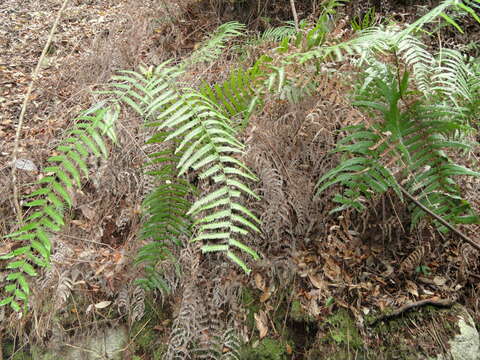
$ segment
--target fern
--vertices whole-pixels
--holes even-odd
[[[470,84],[478,82],[478,74],[475,74],[473,70],[465,60],[465,57],[458,51],[447,49],[442,49],[439,54],[438,64],[432,77],[433,85],[433,90],[437,91],[448,98],[452,103],[459,107],[463,104],[468,103],[472,103],[477,95],[476,92],[476,86],[472,88]],[[473,83],[475,76],[477,81]]]
[[[256,76],[253,72],[249,75],[240,71],[233,74],[226,83],[211,88],[205,85],[201,92],[179,88],[175,81],[184,67],[200,59],[211,60],[217,55],[217,46],[238,33],[243,27],[236,23],[227,23],[192,57],[173,69],[165,63],[155,69],[142,69],[141,73],[126,71],[114,78],[113,94],[145,118],[148,125],[156,128],[156,133],[150,141],[156,143],[173,142],[177,145],[174,153],[168,151],[151,155],[154,162],[164,164],[160,171],[151,174],[158,176],[162,184],[144,203],[147,213],[142,237],[152,237],[154,241],[140,250],[138,261],[147,263],[147,271],[155,275],[155,262],[172,255],[169,249],[172,245],[179,245],[179,236],[188,233],[190,215],[196,219],[192,229],[195,235],[191,241],[204,241],[203,252],[222,251],[232,260],[248,272],[247,266],[234,249],[238,249],[257,259],[257,253],[241,242],[238,238],[258,229],[255,224],[259,220],[237,199],[242,195],[257,196],[244,184],[244,180],[255,180],[254,175],[235,157],[242,153],[242,144],[235,139],[236,134],[230,117],[247,110],[254,94],[250,81]],[[179,179],[191,171],[198,171],[200,180],[210,179],[216,186],[214,190],[197,199],[189,209],[183,198],[188,192],[188,184]],[[163,288],[160,277],[154,276],[158,285]],[[219,107],[212,100],[220,102]]]
[[[199,49],[192,54],[189,58],[183,61],[181,67],[186,67],[202,62],[210,62],[218,58],[225,47],[226,42],[231,39],[242,35],[246,25],[233,21],[232,22],[228,22],[218,27],[214,34],[207,39],[204,43],[200,45]]]
[[[10,305],[13,310],[20,311],[27,306],[30,293],[30,287],[28,283],[28,277],[37,275],[36,267],[48,267],[52,246],[50,233],[58,232],[64,226],[64,211],[72,206],[71,190],[75,187],[81,187],[81,178],[88,175],[88,170],[85,159],[91,154],[105,157],[109,154],[103,137],[107,137],[115,141],[114,125],[118,115],[118,108],[105,107],[100,109],[96,107],[86,112],[77,119],[77,123],[69,132],[66,139],[55,149],[59,155],[50,157],[48,161],[51,165],[43,169],[45,176],[38,181],[40,188],[27,196],[27,199],[36,198],[23,204],[31,209],[31,214],[25,220],[19,230],[6,237],[25,244],[0,258],[10,260],[5,268],[13,270],[6,278],[8,283],[4,289],[7,296],[0,302],[0,306]]]
[[[280,42],[291,37],[295,36],[297,32],[293,23],[289,23],[286,25],[276,27],[268,28],[258,37],[258,41],[263,42]]]
[[[218,106],[223,115],[238,123],[241,127],[245,127],[252,113],[255,109],[259,98],[258,84],[261,73],[252,69],[246,70],[239,69],[231,73],[226,81],[222,83],[213,85],[205,84],[200,88],[200,93]]]
[[[362,16],[356,15],[351,21],[351,25],[353,30],[356,31],[361,31],[373,26],[377,20],[377,17],[375,11],[375,7],[371,7],[373,8],[368,9],[366,13]]]
[[[424,105],[419,101],[402,112],[400,103],[408,94],[408,72],[399,83],[390,71],[387,81],[378,78],[370,84],[369,89],[355,104],[380,115],[383,120],[370,126],[362,125],[346,128],[348,135],[338,143],[336,151],[347,155],[338,167],[326,173],[318,182],[318,193],[335,184],[339,183],[346,188],[343,194],[337,194],[333,200],[341,205],[332,211],[340,211],[351,207],[360,211],[365,211],[367,200],[392,188],[402,199],[400,186],[404,186],[410,194],[414,194],[421,203],[446,220],[457,224],[478,222],[479,218],[473,211],[468,203],[462,199],[460,189],[452,178],[461,175],[480,176],[479,173],[453,163],[447,155],[448,151],[468,150],[470,145],[450,139],[459,132],[466,131],[461,121],[462,114],[442,105]],[[421,209],[413,208],[412,213],[412,226],[416,226],[425,215]],[[440,231],[446,231],[446,227],[436,224]],[[371,101],[375,98],[379,98],[384,101]]]
[[[170,289],[162,276],[161,271],[156,265],[167,259],[175,261],[175,257],[172,253],[171,249],[182,245],[181,236],[190,237],[191,233],[191,220],[186,214],[191,205],[186,197],[193,192],[193,186],[185,180],[177,176],[176,164],[179,158],[169,146],[166,149],[149,155],[151,161],[149,165],[153,168],[146,175],[154,176],[158,185],[155,190],[146,197],[143,202],[144,212],[144,219],[141,234],[141,239],[146,239],[150,242],[137,252],[136,262],[145,264],[146,278],[137,280],[139,284],[151,289],[158,289],[166,294]],[[163,144],[167,134],[159,132],[147,142],[153,144]],[[160,166],[157,170],[154,166]]]
[[[230,122],[208,98],[192,90],[178,97],[177,102],[158,115],[156,120],[160,130],[171,128],[175,129],[165,140],[181,137],[183,139],[177,147],[177,151],[184,151],[183,155],[178,162],[179,175],[185,174],[190,168],[199,172],[200,179],[209,179],[218,186],[214,191],[196,200],[187,214],[198,217],[195,223],[197,234],[193,241],[206,241],[215,243],[202,246],[203,252],[224,251],[228,257],[248,272],[246,265],[235,253],[232,249],[237,248],[249,254],[255,259],[259,256],[251,249],[238,240],[238,235],[245,235],[250,231],[259,231],[254,223],[258,222],[257,218],[236,199],[242,194],[257,197],[247,186],[243,184],[242,179],[256,180],[252,173],[237,159],[230,154],[242,154],[242,145],[235,138],[235,131],[231,126]]]

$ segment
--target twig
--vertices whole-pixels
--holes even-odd
[[[291,7],[294,19],[295,24],[295,28],[298,33],[299,30],[299,22],[298,15],[296,9],[294,0],[290,0]]]
[[[456,299],[438,299],[432,298],[409,303],[404,305],[399,308],[391,313],[383,315],[377,318],[370,323],[370,326],[374,326],[377,322],[388,320],[392,318],[396,317],[412,309],[428,305],[431,305],[439,307],[450,307],[456,303]]]
[[[60,19],[63,12],[69,0],[64,0],[62,6],[58,12],[54,23],[52,27],[35,69],[32,74],[32,78],[29,84],[22,106],[18,122],[15,138],[13,154],[12,169],[11,176],[12,174],[13,188],[13,200],[16,211],[17,219],[19,223],[22,223],[23,217],[19,201],[16,172],[17,166],[16,167],[20,137],[23,126],[24,119],[27,106],[35,81],[37,80],[41,65],[49,48]]]
[[[0,360],[3,360],[3,349],[2,345],[3,341],[3,328],[0,327]]]
[[[401,192],[408,198],[417,206],[434,218],[453,232],[460,237],[478,251],[480,252],[480,245],[468,237],[468,236],[461,232],[441,217],[436,214],[422,204],[400,185],[399,186]]]

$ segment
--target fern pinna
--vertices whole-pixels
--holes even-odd
[[[13,310],[20,311],[27,306],[30,289],[27,277],[37,275],[36,266],[43,267],[48,267],[52,247],[51,234],[59,231],[64,224],[64,209],[71,207],[73,201],[70,194],[74,186],[81,187],[81,176],[88,176],[88,170],[86,160],[90,155],[107,157],[108,151],[104,140],[105,136],[115,141],[114,125],[118,115],[118,109],[109,107],[97,108],[86,112],[78,118],[76,124],[69,132],[66,139],[55,149],[59,155],[50,157],[48,161],[51,165],[42,170],[46,175],[38,181],[40,188],[28,195],[28,199],[35,198],[23,205],[30,208],[30,213],[19,230],[7,236],[13,240],[20,242],[24,245],[0,257],[0,260],[8,259],[7,269],[12,271],[6,278],[7,284],[4,288],[4,297],[0,302],[0,306],[10,305]]]
[[[457,139],[459,134],[467,129],[462,123],[462,113],[443,105],[424,105],[420,99],[407,106],[402,105],[408,96],[408,71],[399,80],[388,68],[385,77],[377,77],[370,82],[369,86],[354,104],[366,108],[372,116],[379,115],[381,120],[369,126],[365,124],[347,127],[347,136],[337,143],[336,152],[344,153],[344,157],[339,166],[328,172],[318,180],[318,193],[337,183],[343,185],[345,192],[335,195],[334,200],[340,205],[332,211],[339,211],[351,207],[361,211],[365,209],[368,199],[392,189],[402,198],[401,185],[421,203],[445,220],[455,224],[478,222],[479,218],[473,211],[468,203],[462,199],[460,189],[452,177],[460,175],[480,176],[479,173],[453,163],[447,154],[453,151],[468,150],[470,145]],[[424,211],[418,208],[412,208],[412,226],[416,225],[425,215]],[[442,224],[436,224],[440,231],[447,230]],[[382,99],[377,102],[370,99]]]

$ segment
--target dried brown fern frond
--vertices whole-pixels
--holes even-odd
[[[422,264],[421,263],[425,255],[425,247],[424,245],[420,245],[403,260],[400,266],[400,270],[404,273],[406,274],[410,273],[415,270],[416,266],[417,267]]]
[[[290,211],[287,197],[283,189],[284,180],[272,162],[265,156],[258,156],[254,169],[260,180],[261,192],[266,205],[261,217],[263,225],[262,230],[268,238],[275,236],[276,240],[280,241],[281,232],[286,230],[289,231],[292,226],[290,216]]]

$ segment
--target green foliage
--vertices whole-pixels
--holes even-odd
[[[146,278],[137,280],[140,284],[149,289],[158,289],[163,292],[169,292],[169,288],[162,276],[161,270],[156,266],[165,260],[176,260],[171,251],[172,247],[182,246],[181,236],[190,238],[192,221],[186,214],[191,205],[187,196],[192,193],[195,188],[187,181],[177,176],[176,164],[179,158],[170,146],[162,151],[155,152],[149,155],[151,161],[147,165],[154,168],[145,175],[154,176],[158,185],[143,201],[144,215],[140,238],[151,240],[147,244],[140,248],[137,254],[136,262],[145,264]],[[159,132],[146,143],[152,144],[162,144],[167,134]]]
[[[233,21],[220,25],[213,35],[208,38],[191,56],[182,63],[182,67],[189,66],[202,62],[210,62],[216,59],[220,55],[228,40],[243,35],[243,31],[245,30],[245,25]]]
[[[364,30],[374,25],[376,21],[376,16],[375,9],[376,8],[372,7],[362,16],[356,15],[351,21],[351,25],[353,30],[358,31]]]
[[[6,237],[23,244],[9,253],[0,257],[9,260],[6,268],[12,270],[7,277],[7,284],[4,289],[6,296],[0,302],[0,306],[10,305],[13,310],[20,311],[27,306],[30,293],[30,287],[27,280],[29,276],[37,276],[36,266],[43,267],[48,267],[52,247],[51,234],[59,231],[64,224],[64,215],[65,209],[70,208],[73,202],[71,195],[72,188],[81,186],[81,179],[88,176],[88,170],[86,160],[90,155],[107,157],[108,151],[103,138],[107,137],[115,141],[114,125],[118,115],[118,108],[106,107],[100,108],[94,108],[86,112],[76,120],[76,124],[68,133],[66,138],[56,149],[58,155],[50,157],[48,161],[51,165],[43,169],[44,175],[38,182],[39,188],[27,196],[28,201],[23,204],[30,209],[30,214],[19,229]]]
[[[289,358],[286,348],[286,344],[274,339],[265,338],[254,348],[245,346],[241,352],[241,359],[250,360],[285,360]]]
[[[253,68],[245,71],[240,69],[232,72],[226,81],[222,83],[212,85],[204,84],[200,89],[200,93],[218,106],[222,114],[230,119],[241,127],[245,127],[253,111],[255,110],[259,97],[257,96],[259,79],[262,73],[257,69]]]
[[[204,244],[202,248],[204,252],[224,252],[228,258],[248,272],[248,268],[235,248],[258,260],[257,253],[239,239],[252,231],[259,231],[256,225],[259,221],[253,213],[243,206],[240,200],[242,196],[257,197],[245,184],[245,180],[251,181],[257,179],[239,159],[243,146],[236,138],[236,130],[230,118],[240,113],[247,112],[254,92],[251,87],[255,74],[240,71],[233,73],[225,83],[211,87],[205,84],[200,91],[180,87],[174,82],[185,66],[185,62],[173,68],[164,63],[155,69],[142,69],[142,73],[126,72],[114,79],[122,82],[112,85],[125,92],[115,94],[145,118],[147,125],[155,128],[155,134],[149,142],[161,144],[171,142],[173,147],[151,155],[153,163],[161,164],[161,169],[150,174],[155,175],[161,184],[144,202],[146,213],[142,236],[155,240],[139,251],[138,261],[147,263],[147,270],[154,275],[154,282],[162,289],[165,285],[155,271],[155,263],[172,255],[169,249],[172,245],[181,245],[180,236],[193,234],[191,241],[200,241]],[[239,33],[242,27],[237,23],[228,23],[221,26],[218,32],[200,49],[187,60],[188,65],[200,58],[206,60],[213,59],[221,43]],[[197,172],[199,180],[212,182],[212,190],[195,199],[192,205],[184,198],[191,192],[188,183],[181,178],[193,171]]]
[[[233,155],[242,153],[242,144],[235,139],[236,132],[231,125],[230,120],[219,111],[218,107],[202,94],[192,90],[180,96],[167,110],[160,112],[156,119],[160,130],[171,129],[167,140],[178,138],[182,139],[175,151],[184,151],[183,155],[179,160],[177,166],[180,175],[185,174],[190,168],[199,172],[199,178],[203,180],[210,179],[215,185],[213,191],[197,199],[186,214],[196,217],[196,235],[192,241],[204,241],[212,243],[202,246],[203,252],[224,251],[228,257],[248,272],[246,265],[235,253],[232,249],[237,248],[251,255],[254,259],[258,258],[258,254],[238,240],[239,236],[248,234],[249,231],[259,231],[256,226],[257,218],[237,200],[242,194],[257,197],[243,182],[243,180],[255,180],[254,175]]]
[[[257,41],[264,42],[280,42],[285,39],[289,39],[297,34],[294,23],[288,21],[286,25],[276,27],[268,28],[259,36]]]
[[[337,183],[342,185],[347,189],[341,194],[337,194],[333,199],[341,205],[332,211],[340,211],[351,207],[360,211],[365,210],[368,200],[392,188],[401,199],[400,184],[421,203],[438,215],[455,224],[476,223],[479,219],[466,201],[462,199],[461,190],[452,177],[464,175],[480,176],[480,174],[457,164],[453,163],[447,154],[457,151],[469,150],[470,145],[461,140],[455,140],[458,134],[468,130],[462,123],[462,114],[447,106],[423,104],[420,99],[407,107],[402,107],[400,103],[408,97],[408,72],[404,73],[400,80],[389,70],[386,79],[379,77],[372,79],[364,92],[359,95],[355,104],[365,108],[372,114],[378,114],[382,120],[369,126],[365,124],[345,128],[348,135],[339,142],[335,151],[343,153],[344,157],[340,165],[320,178],[318,184],[318,193]],[[412,226],[416,225],[426,214],[416,206],[412,211]],[[443,225],[435,224],[442,232],[447,230]]]

